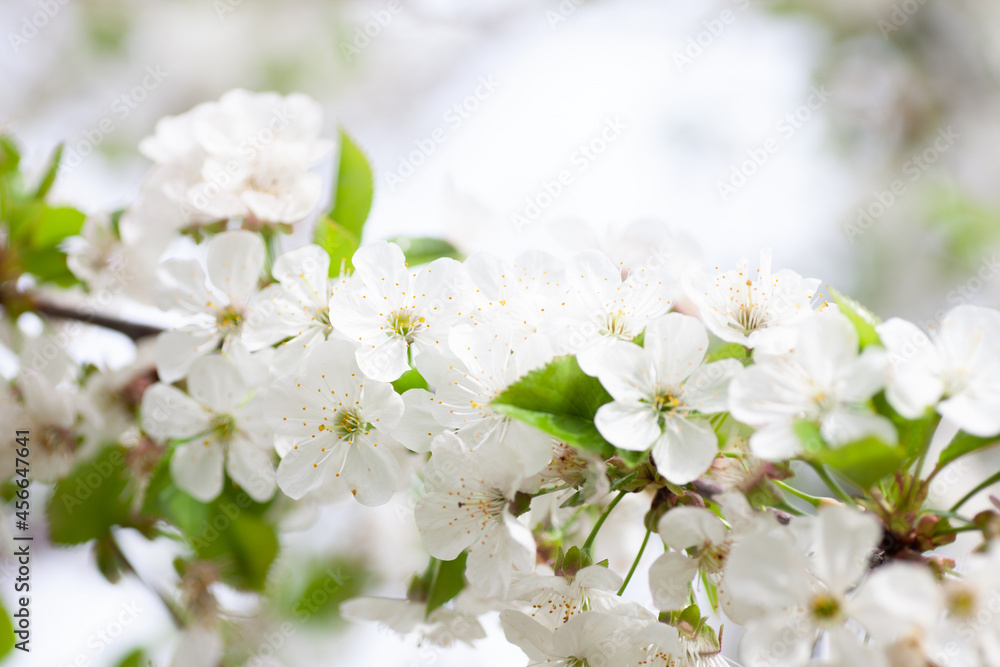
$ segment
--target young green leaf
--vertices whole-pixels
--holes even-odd
[[[463,258],[461,252],[446,240],[429,237],[407,237],[399,236],[388,240],[397,244],[403,252],[408,265],[413,266],[425,264],[442,257],[446,257],[458,260]]]
[[[457,596],[465,586],[464,576],[468,551],[463,551],[457,558],[451,561],[438,561],[428,589],[426,612],[428,616],[435,610],[439,608]]]
[[[38,186],[34,195],[34,198],[39,200],[44,199],[54,183],[57,175],[64,148],[64,144],[60,143],[55,149],[50,159],[44,175]]]
[[[343,266],[345,271],[353,271],[352,257],[360,246],[360,238],[353,232],[329,218],[322,218],[317,223],[314,235],[314,242],[325,250],[329,255],[331,259],[329,274],[332,278],[339,275]]]
[[[372,170],[364,154],[347,133],[341,128],[340,135],[340,153],[336,187],[334,195],[334,204],[329,214],[330,218],[359,240],[372,205],[374,186]]]
[[[117,445],[103,449],[93,460],[82,463],[56,484],[47,506],[50,536],[54,543],[69,545],[81,544],[110,534],[112,526],[127,526],[131,524],[131,505],[133,493],[125,461],[125,450]]]
[[[593,422],[597,409],[612,399],[597,379],[583,373],[574,356],[564,356],[555,359],[545,366],[529,373],[510,386],[494,399],[492,406],[500,413],[525,422],[562,441],[609,457],[614,454],[614,449],[600,434]]]
[[[985,438],[972,435],[960,430],[942,452],[938,460],[937,467],[942,467],[956,459],[964,455],[995,444],[1000,443],[1000,437],[996,436]]]
[[[878,344],[880,340],[875,327],[880,321],[873,313],[856,301],[830,287],[830,294],[842,313],[847,316],[858,332],[860,350],[872,344]]]

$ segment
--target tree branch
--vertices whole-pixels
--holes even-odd
[[[116,331],[123,334],[136,341],[159,334],[164,330],[154,326],[126,321],[93,313],[84,313],[74,309],[40,301],[32,300],[32,306],[35,312],[50,318],[77,321]]]

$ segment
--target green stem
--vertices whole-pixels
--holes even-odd
[[[979,492],[1000,480],[1000,471],[989,477],[970,491],[952,506],[951,512],[955,512],[966,502]]]
[[[774,483],[780,488],[796,497],[800,498],[814,507],[818,507],[821,503],[822,499],[805,493],[779,480],[773,480]]]
[[[591,532],[585,542],[582,548],[583,552],[590,552],[598,533],[609,515],[627,492],[623,490],[614,498],[596,522]]]
[[[623,583],[617,593],[618,596],[622,596],[628,585],[640,561],[648,542],[652,531],[647,529],[645,536],[639,550]]]
[[[853,506],[857,506],[855,501],[830,475],[825,469],[822,464],[810,461],[809,464],[815,471],[820,478],[835,495],[846,504]]]
[[[783,500],[778,502],[773,505],[774,508],[786,512],[795,516],[806,516],[806,514],[791,505],[787,501]]]

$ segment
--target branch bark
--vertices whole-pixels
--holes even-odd
[[[165,330],[154,326],[131,322],[94,313],[84,313],[71,308],[40,301],[32,301],[33,309],[39,314],[50,318],[77,321],[116,331],[125,335],[134,341],[157,335]]]

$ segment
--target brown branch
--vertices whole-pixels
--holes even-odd
[[[163,329],[154,326],[131,322],[94,313],[86,313],[70,308],[54,304],[33,300],[32,309],[39,314],[52,318],[77,321],[116,331],[123,334],[136,341],[161,333]]]

